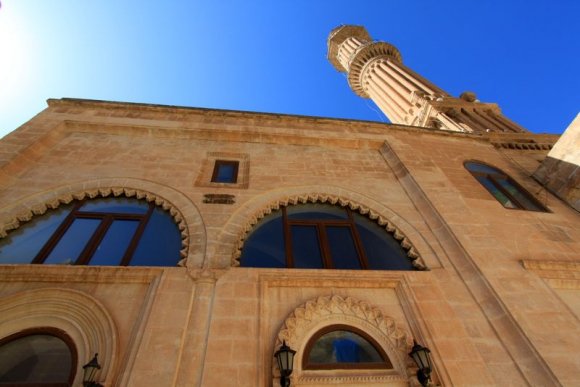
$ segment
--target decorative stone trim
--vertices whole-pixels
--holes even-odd
[[[377,383],[381,381],[406,381],[412,370],[408,365],[407,354],[413,344],[409,334],[397,325],[394,319],[386,315],[378,308],[353,298],[335,295],[319,297],[296,308],[284,322],[278,334],[274,348],[278,349],[284,340],[289,346],[297,351],[295,362],[295,379],[306,384],[315,383],[329,384],[341,382],[362,383]],[[350,370],[329,375],[322,371],[306,371],[301,368],[304,352],[304,348],[310,337],[322,328],[333,324],[342,324],[351,325],[363,330],[372,337],[384,349],[393,365],[393,369],[380,371],[374,370]],[[277,367],[273,364],[273,375],[277,373]]]
[[[522,260],[522,266],[527,270],[536,273],[539,277],[543,279],[552,287],[558,289],[580,289],[580,262],[576,261],[555,261],[533,260]]]
[[[20,292],[0,299],[0,338],[28,329],[35,328],[48,327],[60,329],[66,332],[74,342],[78,355],[78,361],[74,385],[81,385],[83,372],[82,367],[95,353],[99,353],[99,360],[102,366],[101,374],[105,385],[113,385],[114,370],[118,367],[118,333],[112,318],[105,308],[98,300],[87,294],[76,290],[60,288],[44,288]]]
[[[544,143],[531,143],[509,142],[492,142],[492,145],[496,148],[500,148],[518,150],[551,150],[554,144]]]
[[[180,253],[181,260],[178,265],[185,266],[201,265],[205,251],[205,231],[200,214],[191,201],[181,193],[164,186],[155,183],[137,179],[121,178],[108,178],[61,187],[24,198],[9,206],[0,209],[0,238],[6,237],[8,231],[15,229],[35,216],[44,214],[50,209],[55,209],[64,204],[68,204],[75,200],[91,199],[99,197],[116,197],[120,196],[145,200],[169,212],[175,221],[181,234],[182,246]],[[163,194],[152,193],[149,189]],[[179,209],[175,203],[179,204]]]
[[[408,238],[391,222],[374,211],[362,205],[347,199],[339,198],[338,196],[316,193],[311,194],[288,197],[278,201],[271,203],[257,213],[251,216],[238,238],[232,259],[234,267],[240,265],[239,259],[241,255],[241,251],[244,242],[248,234],[261,219],[283,206],[310,203],[327,203],[344,207],[348,207],[352,210],[366,216],[372,220],[374,220],[397,240],[406,252],[414,268],[418,270],[428,270],[422,258]]]

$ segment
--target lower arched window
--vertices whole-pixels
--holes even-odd
[[[304,354],[302,368],[306,370],[347,369],[389,369],[393,367],[388,357],[381,347],[368,335],[362,331],[354,327],[345,325],[334,325],[325,328],[317,332],[307,343]]]
[[[406,252],[392,234],[368,218],[347,208],[325,204],[315,203],[283,207],[267,216],[257,224],[244,243],[240,260],[241,266],[254,267],[324,269],[413,270],[413,266]]]
[[[110,197],[76,202],[48,212],[33,219],[19,228],[10,232],[6,237],[0,240],[0,264],[28,263],[43,264],[111,265],[152,266],[175,266],[180,259],[181,239],[179,230],[172,217],[167,211],[143,200],[120,197]]]
[[[63,331],[53,328],[40,328],[23,331],[0,340],[0,386],[27,387],[35,386],[58,387],[67,387],[72,386],[77,366],[77,354],[75,346],[69,336]]]

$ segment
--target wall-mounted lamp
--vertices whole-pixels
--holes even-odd
[[[84,371],[83,382],[83,387],[103,387],[101,383],[95,382],[96,373],[101,369],[101,367],[97,360],[98,355],[96,352],[94,356],[88,363],[83,366]]]
[[[418,380],[423,387],[427,386],[429,382],[432,369],[431,361],[430,356],[430,350],[426,347],[420,346],[415,340],[411,351],[409,355],[414,361],[418,367],[417,376]]]
[[[296,352],[286,345],[284,340],[282,345],[275,354],[279,370],[281,375],[280,379],[280,383],[282,387],[286,387],[290,386],[290,381],[289,377],[292,373],[293,369],[293,364],[294,356]]]

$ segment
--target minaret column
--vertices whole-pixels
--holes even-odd
[[[428,96],[433,99],[448,95],[443,91],[417,75],[403,65],[399,51],[389,43],[383,42],[373,42],[364,27],[356,26],[341,26],[331,32],[328,42],[328,58],[337,70],[347,73],[350,86],[357,95],[366,98],[371,98],[387,116],[392,123],[411,124],[414,116],[418,110],[416,98]]]
[[[403,63],[398,49],[389,43],[373,41],[364,27],[360,26],[344,25],[332,30],[328,39],[328,59],[338,71],[346,73],[350,87],[359,96],[372,99],[393,124],[400,124],[463,132],[525,132],[525,130],[502,115],[497,105],[479,102],[471,91],[464,93],[458,98],[452,97],[441,89],[407,67]]]

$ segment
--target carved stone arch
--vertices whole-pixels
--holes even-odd
[[[99,353],[99,361],[102,367],[100,379],[105,381],[104,385],[112,385],[115,370],[118,366],[118,333],[112,318],[104,306],[97,300],[88,294],[76,290],[61,288],[45,288],[20,292],[0,299],[0,339],[31,328],[55,328],[65,331],[74,343],[78,355],[78,359],[74,385],[81,385],[83,373],[82,366],[91,359],[95,353]]]
[[[145,180],[130,178],[105,178],[68,184],[18,199],[10,205],[0,209],[0,238],[6,237],[8,231],[18,228],[22,224],[30,220],[34,216],[43,214],[50,209],[55,209],[74,200],[90,199],[99,197],[122,196],[144,200],[152,202],[170,213],[180,230],[182,242],[180,265],[190,267],[201,267],[205,255],[206,239],[205,227],[198,209],[187,196],[180,192],[167,186]]]
[[[384,375],[371,374],[366,376],[359,373],[355,376],[346,374],[342,376],[353,382],[378,382],[385,381],[398,382],[406,384],[409,380],[408,375],[412,374],[413,370],[408,361],[408,353],[412,346],[411,336],[403,329],[399,327],[393,318],[386,315],[378,308],[356,299],[336,295],[319,297],[309,301],[295,309],[284,322],[277,336],[274,349],[279,348],[283,341],[297,352],[294,361],[295,377],[299,384],[309,384],[319,382],[330,382],[328,375],[307,375],[311,372],[303,372],[302,365],[305,347],[310,338],[322,328],[336,324],[353,326],[363,331],[375,340],[387,354],[393,366],[393,370]],[[277,374],[277,366],[273,365],[273,375]],[[331,379],[338,379],[334,375]]]
[[[230,266],[239,266],[239,260],[244,241],[257,222],[282,206],[305,203],[327,203],[347,207],[374,220],[395,238],[405,250],[414,267],[420,270],[427,270],[424,257],[428,255],[434,257],[434,252],[419,232],[403,218],[387,207],[364,195],[334,186],[304,186],[281,189],[267,192],[252,199],[235,212],[224,227],[217,243],[217,249],[214,255],[218,260],[228,257]],[[224,261],[223,266],[227,265]]]

